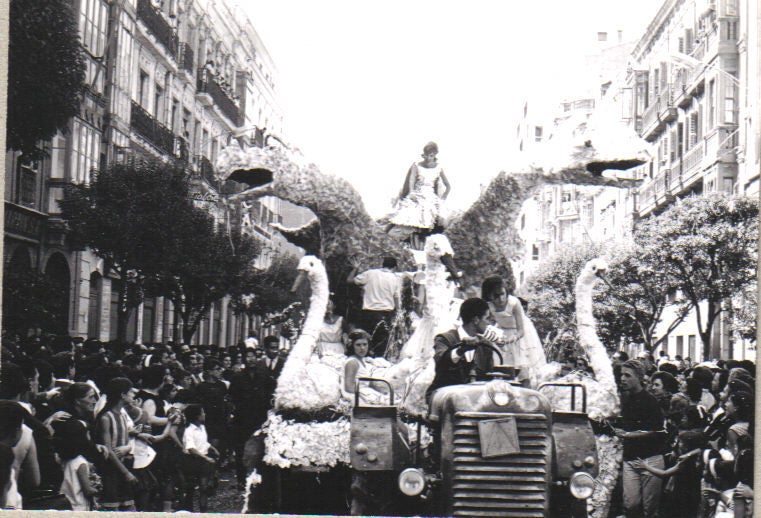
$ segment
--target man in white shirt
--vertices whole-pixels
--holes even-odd
[[[359,325],[366,331],[371,334],[371,341],[368,356],[383,356],[386,347],[395,312],[400,306],[401,282],[396,272],[397,266],[397,260],[390,256],[384,258],[381,269],[370,269],[358,274],[359,260],[352,260],[353,268],[346,281],[363,287],[363,310]]]

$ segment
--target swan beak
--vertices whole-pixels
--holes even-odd
[[[454,262],[452,254],[446,254],[442,256],[441,255],[440,260],[446,268],[449,273],[449,280],[452,280],[460,288],[460,279],[463,273],[458,271]]]
[[[604,269],[599,269],[595,271],[595,276],[602,280],[606,280],[606,272],[608,272]]]
[[[299,271],[295,280],[291,288],[291,293],[295,293],[307,279],[307,272],[303,270]]]

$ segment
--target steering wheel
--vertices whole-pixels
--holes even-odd
[[[495,353],[496,353],[499,359],[499,365],[503,364],[504,360],[502,355],[500,351],[494,346],[488,343],[484,342],[479,342],[475,344],[475,348],[481,347],[485,347],[491,349]],[[451,351],[459,347],[465,343],[461,341],[449,347],[440,357],[437,363],[443,358],[451,353]]]

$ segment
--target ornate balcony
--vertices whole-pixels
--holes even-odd
[[[697,177],[701,176],[701,166],[703,158],[705,154],[705,145],[702,139],[685,154],[682,161],[683,167],[680,179],[683,187],[688,187]]]
[[[187,72],[192,75],[194,70],[194,54],[191,44],[183,42],[179,44],[178,51],[178,63],[179,67]]]
[[[173,58],[177,59],[178,41],[176,33],[158,9],[152,5],[151,0],[138,0],[137,5],[137,18],[143,22],[156,39],[166,50]]]
[[[198,69],[198,75],[197,94],[207,94],[225,116],[237,126],[241,126],[241,114],[238,103],[232,98],[231,94],[227,92],[217,83],[217,79],[205,68]]]
[[[669,202],[673,201],[673,197],[671,193],[671,169],[664,169],[659,172],[654,181],[654,189],[655,201],[656,203]]]
[[[133,101],[131,107],[131,121],[130,125],[133,130],[164,154],[172,156],[175,154],[175,137],[171,130],[162,124],[137,103]]]
[[[668,123],[677,119],[677,110],[673,103],[674,93],[673,87],[669,84],[663,90],[655,101],[645,111],[642,118],[642,129],[641,136],[646,140],[650,142],[654,141],[663,131]]]
[[[37,211],[5,200],[4,210],[5,232],[37,240],[42,240],[48,218],[46,214]]]

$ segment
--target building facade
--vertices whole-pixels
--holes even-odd
[[[542,261],[553,256],[561,248],[584,242],[595,242],[601,239],[610,240],[615,233],[632,221],[632,198],[630,192],[604,188],[568,185],[549,185],[541,188],[532,199],[525,203],[519,216],[518,231],[525,244],[520,258],[512,263],[517,286],[523,285]],[[620,87],[620,78],[635,42],[624,42],[622,30],[599,31],[589,45],[589,53],[575,83],[567,86],[569,90],[560,93],[560,102],[552,103],[538,99],[526,101],[517,127],[516,140],[517,152],[529,163],[541,165],[549,150],[560,147],[564,149],[574,142],[581,142],[592,117],[600,107],[603,99],[616,96]]]
[[[567,186],[548,187],[524,207],[524,211],[538,211],[525,219],[538,221],[535,232],[530,227],[524,238],[528,242],[525,257],[515,268],[516,272],[528,272],[568,236],[597,242],[628,238],[637,221],[660,213],[677,199],[694,193],[721,192],[758,196],[761,144],[759,121],[761,59],[759,51],[759,6],[757,0],[665,0],[645,31],[633,46],[626,60],[615,67],[603,66],[609,73],[594,77],[602,99],[616,95],[622,123],[630,124],[649,147],[650,161],[627,172],[627,176],[642,179],[637,189],[600,189],[582,194],[575,194],[578,189]],[[687,356],[696,361],[704,360],[694,314],[690,314],[681,325],[669,333],[663,347],[671,355]],[[713,327],[711,358],[745,358],[754,355],[748,344],[732,336],[727,317],[721,317]],[[674,314],[668,310],[664,315],[659,337],[665,333]],[[581,225],[583,232],[561,231],[562,224],[572,227]],[[573,124],[570,131],[576,131],[579,125]]]
[[[107,341],[116,338],[117,279],[110,276],[99,258],[90,252],[70,249],[58,205],[67,183],[87,183],[92,172],[109,164],[145,159],[181,162],[191,177],[195,204],[212,212],[220,221],[228,216],[218,198],[236,188],[219,183],[212,167],[221,148],[228,144],[233,134],[247,132],[262,146],[265,132],[283,134],[283,119],[276,92],[276,67],[248,18],[222,0],[71,0],[79,21],[79,31],[85,56],[87,90],[79,115],[72,119],[66,132],[60,133],[46,145],[50,157],[32,166],[20,166],[14,153],[6,155],[4,268],[7,274],[26,269],[40,271],[66,288],[67,313],[52,331]],[[182,339],[172,303],[160,297],[144,300],[128,325],[128,341],[143,343]],[[196,342],[228,345],[243,339],[251,323],[231,312],[225,299],[215,303],[196,335]],[[260,240],[271,249],[281,248],[268,225],[277,219],[278,204],[273,202],[267,213],[248,214],[253,224],[269,230]]]
[[[632,65],[628,75],[628,87],[632,90],[631,120],[641,137],[650,143],[651,160],[639,172],[643,182],[637,192],[636,213],[639,218],[645,218],[661,212],[677,199],[695,193],[720,192],[758,196],[759,159],[758,108],[758,3],[754,0],[666,0],[657,13],[632,53]],[[698,361],[713,358],[745,358],[754,354],[746,343],[732,336],[727,312],[719,318],[713,328],[710,358],[704,358],[694,316],[691,312],[684,322],[667,336],[663,348],[673,355],[679,354]],[[660,330],[662,336],[673,315],[667,312]]]

